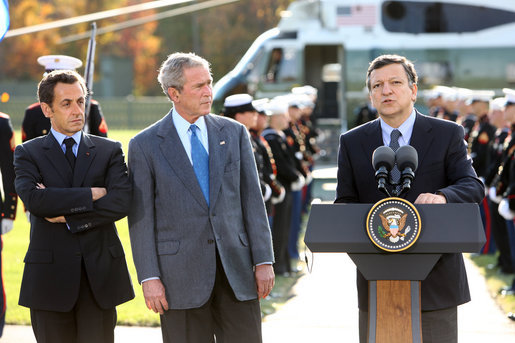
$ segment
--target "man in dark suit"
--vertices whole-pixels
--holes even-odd
[[[14,182],[15,176],[13,164],[13,153],[15,146],[14,131],[10,122],[10,118],[7,114],[0,112],[0,165],[1,183],[0,187],[4,193],[0,192],[0,220],[1,236],[12,230],[16,213],[17,201],[17,196],[15,191]],[[3,272],[0,267],[0,295],[5,295],[0,297],[0,338],[2,335],[5,322],[6,301],[3,280]],[[1,251],[3,248],[3,240],[0,241],[0,265],[1,267]]]
[[[50,130],[51,124],[49,119],[44,114],[38,101],[26,108],[22,124],[21,132],[22,136],[22,142],[47,134]],[[38,63],[45,67],[45,73],[49,73],[54,70],[74,70],[82,66],[82,61],[74,57],[63,55],[46,55],[38,58]],[[91,103],[90,112],[88,118],[88,133],[94,135],[107,138],[108,128],[99,103],[91,98]]]
[[[134,294],[123,251],[114,222],[126,216],[130,208],[131,188],[120,143],[83,133],[86,89],[82,76],[73,71],[63,71],[50,72],[38,85],[38,95],[43,111],[52,123],[51,134],[31,140],[17,147],[15,151],[16,190],[30,212],[31,230],[29,247],[24,260],[25,264],[20,294],[19,304],[30,308],[32,326],[38,342],[113,342],[116,319],[116,306],[133,298]]]
[[[406,200],[419,204],[438,204],[462,202],[473,203],[480,203],[484,196],[484,188],[473,169],[465,145],[463,128],[452,122],[421,115],[414,107],[417,94],[417,76],[413,64],[404,57],[395,55],[383,55],[371,62],[367,75],[367,84],[372,103],[378,111],[379,118],[343,134],[340,138],[338,165],[338,181],[336,202],[359,203],[375,203],[385,197],[377,188],[371,162],[373,152],[377,147],[390,144],[396,137],[400,146],[408,144],[417,149],[419,162],[416,176],[405,196]],[[470,296],[462,254],[444,254],[427,277],[422,283],[422,334],[424,342],[457,342],[457,305],[470,301]],[[366,338],[368,314],[368,285],[363,276],[358,272],[357,279],[360,316],[360,341],[365,342]]]
[[[134,137],[129,144],[129,172],[133,187],[133,203],[129,218],[129,228],[134,260],[148,308],[160,314],[164,342],[204,343],[213,342],[215,336],[217,342],[261,342],[261,319],[259,299],[267,296],[274,285],[272,242],[248,131],[242,124],[230,119],[210,114],[212,99],[212,80],[209,63],[195,54],[174,53],[162,64],[158,78],[164,92],[174,105],[169,114]]]

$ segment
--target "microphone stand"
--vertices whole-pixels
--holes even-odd
[[[388,172],[387,172],[386,168],[382,167],[376,171],[375,176],[377,180],[377,186],[380,191],[384,193],[387,197],[391,197],[391,196],[387,188],[386,189],[386,184],[388,176]]]

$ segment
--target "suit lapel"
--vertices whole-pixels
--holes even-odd
[[[426,117],[422,115],[417,111],[416,119],[414,124],[412,136],[410,141],[410,145],[414,147],[418,154],[419,167],[420,166],[432,143],[433,145],[434,136],[431,131],[432,131],[432,127]]]
[[[220,120],[210,114],[205,117],[208,132],[209,148],[209,165],[210,187],[210,207],[214,208],[219,192],[223,178],[227,148],[229,141],[223,130],[224,127]]]
[[[77,157],[74,170],[73,181],[73,187],[79,187],[82,183],[85,177],[96,154],[95,145],[87,134],[83,133],[81,138],[81,142],[78,148]]]
[[[54,166],[57,171],[61,176],[63,180],[67,180],[67,184],[71,185],[73,177],[71,167],[66,159],[65,155],[52,133],[50,133],[44,137],[43,149],[45,150],[45,154],[49,160]]]
[[[362,136],[362,146],[364,150],[364,154],[369,157],[372,164],[372,156],[374,151],[380,146],[384,145],[381,128],[380,121],[379,119],[376,119],[368,124],[366,124],[367,128],[365,131],[365,135]]]
[[[431,133],[432,127],[425,117],[416,110],[416,119],[414,125],[413,130],[409,144],[417,150],[419,163],[420,164],[432,143],[434,138],[433,134]],[[363,137],[362,146],[366,155],[372,157],[373,151],[378,147],[384,145],[382,138],[382,133],[379,119],[376,119],[368,125],[367,129],[362,137]]]
[[[173,123],[171,111],[161,122],[157,134],[161,138],[160,149],[164,157],[176,175],[191,193],[198,203],[205,207],[207,210],[207,204],[195,175],[193,168],[175,127]]]

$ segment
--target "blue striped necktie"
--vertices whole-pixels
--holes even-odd
[[[190,125],[191,135],[191,155],[193,164],[193,168],[200,186],[209,207],[209,157],[197,134],[198,127],[194,124]]]

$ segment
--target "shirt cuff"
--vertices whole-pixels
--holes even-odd
[[[149,277],[151,278],[147,278],[141,281],[141,283],[143,283],[147,281],[154,280],[158,280],[161,278],[157,277]]]

